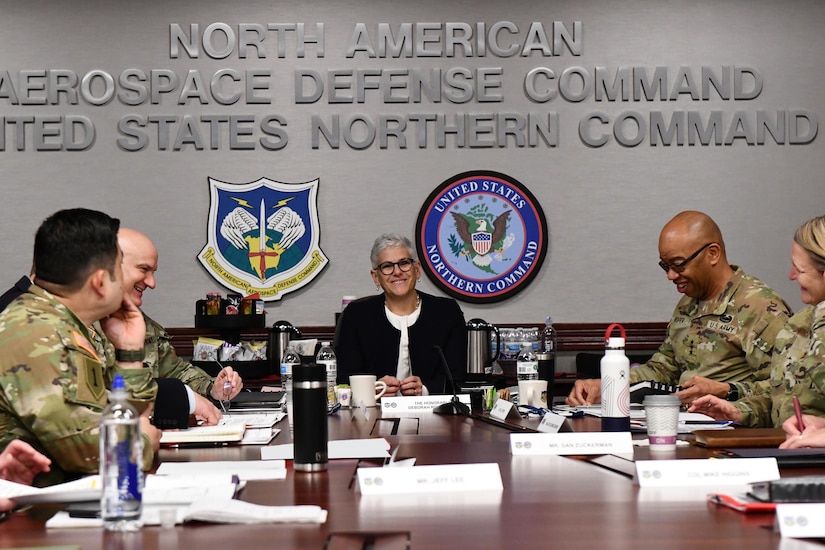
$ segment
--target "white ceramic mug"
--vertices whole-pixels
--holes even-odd
[[[518,383],[519,392],[518,397],[518,403],[521,405],[527,405],[539,408],[547,408],[547,380],[520,380]]]
[[[372,407],[376,406],[376,400],[386,393],[387,385],[385,382],[378,380],[375,375],[351,375],[349,379],[352,392],[352,398],[351,402],[352,406],[356,408],[361,406]]]

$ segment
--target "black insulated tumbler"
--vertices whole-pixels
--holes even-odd
[[[328,461],[327,386],[325,365],[311,364],[295,366],[293,370],[293,403],[294,425],[293,439],[294,445],[294,467],[296,471],[313,472],[326,470]]]

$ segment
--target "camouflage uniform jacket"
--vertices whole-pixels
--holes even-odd
[[[804,413],[825,416],[825,301],[815,306],[808,306],[791,318],[777,337],[773,357],[769,389],[763,393],[737,401],[734,405],[743,413],[742,423],[749,426],[762,427],[780,427],[785,420],[794,415],[792,397],[797,395]]]
[[[201,369],[178,357],[170,341],[170,337],[162,326],[143,313],[144,320],[146,325],[146,335],[144,345],[145,357],[143,361],[145,366],[152,372],[152,378],[177,378],[201,395],[208,397],[211,390],[214,379]],[[114,357],[115,353],[114,345],[108,339],[104,339],[106,357]]]
[[[16,438],[26,441],[52,460],[52,472],[40,475],[35,481],[37,485],[46,485],[58,482],[72,475],[98,472],[99,423],[113,375],[93,343],[97,337],[71,310],[42,288],[33,285],[28,292],[15,299],[0,316],[0,449]],[[143,406],[155,397],[156,387],[148,371],[119,369],[125,373],[127,389],[134,395],[144,395]],[[153,449],[150,441],[144,436],[144,468],[149,469],[153,461]]]
[[[719,296],[712,300],[702,301],[684,295],[677,305],[668,327],[667,337],[659,349],[648,362],[631,370],[630,381],[653,380],[676,384],[698,375],[717,381],[730,383],[738,388],[740,397],[752,395],[759,385],[765,385],[770,374],[771,354],[776,336],[790,316],[790,309],[777,293],[757,279],[746,275],[738,266],[732,266],[735,272]]]

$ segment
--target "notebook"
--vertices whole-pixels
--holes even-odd
[[[770,428],[738,428],[731,430],[697,430],[693,432],[695,436],[695,443],[699,446],[725,448],[775,448],[785,441],[785,433],[782,429]]]
[[[240,442],[243,438],[246,426],[243,420],[223,419],[215,426],[198,426],[182,430],[166,430],[162,432],[160,444],[164,446],[195,445],[207,445],[233,443]]]

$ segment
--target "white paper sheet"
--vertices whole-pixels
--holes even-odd
[[[328,442],[328,459],[389,458],[389,450],[390,446],[386,439],[380,438],[369,438],[367,439],[335,440]],[[261,458],[265,461],[276,459],[291,460],[295,457],[292,443],[265,447],[261,448]]]
[[[253,460],[251,461],[221,461],[199,462],[164,462],[158,468],[156,474],[161,475],[196,475],[219,474],[237,475],[240,481],[276,479],[286,479],[286,466],[283,460],[271,460],[266,461]]]

